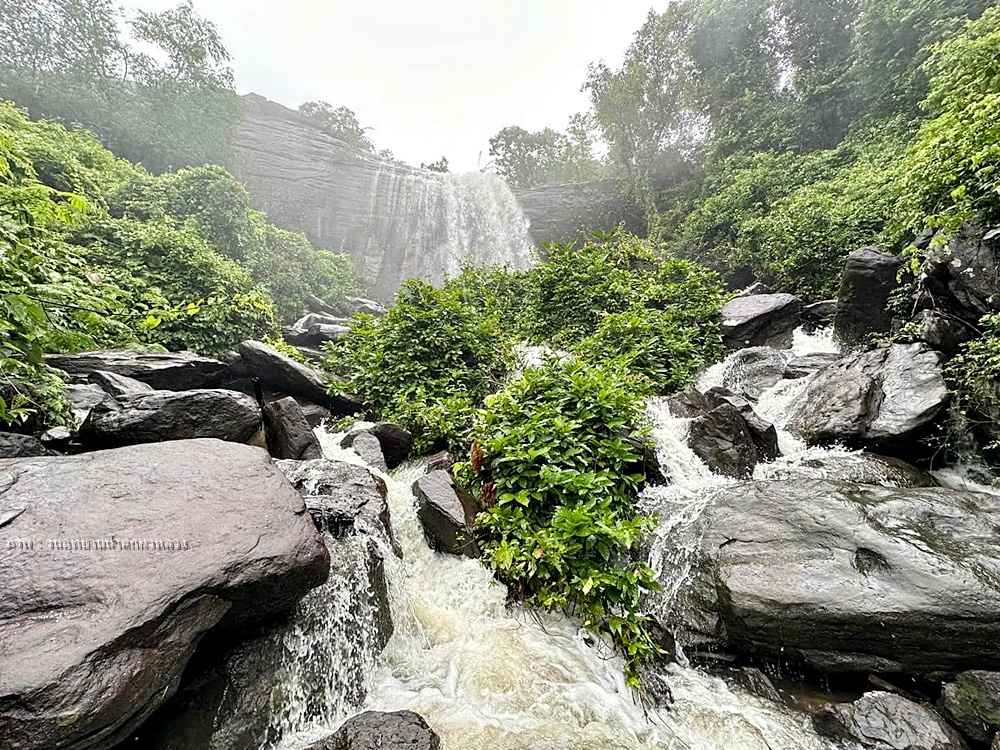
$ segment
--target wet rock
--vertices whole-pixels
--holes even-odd
[[[941,355],[922,343],[906,345],[895,344],[846,357],[818,373],[794,405],[789,422],[789,430],[812,444],[840,442],[852,447],[862,447],[874,452],[905,457],[920,452],[919,442],[926,434],[949,400],[949,393],[943,376]]]
[[[737,296],[748,296],[768,294],[772,294],[773,290],[767,285],[762,282],[757,281],[748,286],[740,291]]]
[[[370,432],[365,431],[354,436],[350,444],[350,448],[362,458],[367,465],[384,473],[389,471],[385,460],[379,440]]]
[[[756,413],[748,400],[739,395],[722,388],[712,388],[704,395],[711,404],[727,403],[736,408],[742,418],[759,454],[759,461],[768,462],[775,460],[780,454],[776,429],[773,424],[767,422]]]
[[[339,316],[339,310],[320,298],[314,295],[308,295],[306,299],[306,306],[309,312],[334,316]]]
[[[306,750],[438,750],[440,746],[440,739],[421,716],[410,711],[402,711],[387,713],[368,711],[350,719],[330,738],[310,746]]]
[[[820,328],[824,328],[833,324],[838,308],[838,300],[835,299],[816,302],[805,306],[802,311],[802,317],[803,323],[810,332]]]
[[[348,433],[341,442],[341,447],[348,448],[353,446],[357,437],[362,434],[369,434],[375,437],[378,441],[385,464],[389,470],[396,468],[404,462],[408,456],[413,441],[412,434],[400,425],[393,423],[385,422],[375,423],[357,423]]]
[[[443,552],[476,558],[482,553],[475,538],[474,521],[478,510],[468,494],[456,486],[450,474],[444,471],[433,471],[418,479],[412,487],[418,502],[418,515],[429,543],[436,549]]]
[[[760,294],[734,298],[723,307],[720,313],[720,325],[725,343],[731,350],[754,346],[770,346],[786,350],[792,345],[793,332],[801,323],[801,304],[797,297],[787,294]]]
[[[273,457],[278,459],[311,460],[323,457],[322,449],[299,404],[291,396],[271,402],[264,406],[263,417],[269,451]]]
[[[46,448],[57,451],[65,450],[69,445],[74,435],[67,427],[60,426],[49,428],[40,437],[41,442]]]
[[[852,453],[819,452],[809,457],[798,457],[795,461],[779,462],[765,466],[762,470],[762,479],[825,479],[851,482],[861,484],[903,488],[923,488],[940,486],[934,476],[899,459],[864,452]]]
[[[214,440],[197,440],[138,446],[68,457],[0,460],[0,474],[12,480],[0,483],[0,507],[25,509],[3,529],[9,536],[45,544],[0,556],[0,577],[7,592],[0,603],[0,735],[11,750],[106,749],[125,737],[172,695],[196,646],[207,632],[236,632],[289,609],[305,593],[326,580],[330,558],[299,497],[262,450]]]
[[[902,264],[900,257],[886,253],[872,245],[855,251],[848,256],[838,300],[837,312],[834,323],[834,333],[837,340],[850,347],[864,343],[872,333],[888,333],[892,327],[892,315],[888,308],[890,295],[897,287],[897,275]]]
[[[967,750],[967,746],[960,736],[930,707],[887,692],[869,692],[853,703],[836,704],[820,712],[813,720],[818,732],[830,737],[860,743],[863,747],[875,750]]]
[[[0,432],[0,458],[19,458],[34,457],[50,455],[50,452],[41,441],[33,436],[12,433]]]
[[[755,401],[766,391],[784,378],[788,356],[786,352],[770,347],[749,347],[736,352],[727,360],[728,364],[723,375],[722,386],[735,394],[739,394]]]
[[[192,390],[188,391],[158,391],[138,392],[115,400],[107,399],[95,406],[80,429],[80,438],[90,448],[109,448],[132,444],[203,438],[211,438],[240,443],[247,442],[261,427],[261,411],[255,400],[247,395],[227,390]]]
[[[935,678],[969,669],[994,669],[1000,666],[1000,654],[994,646],[1000,636],[1000,541],[993,529],[1000,527],[1000,497],[937,488],[897,489],[830,481],[796,479],[742,484],[720,490],[701,519],[704,529],[696,572],[686,596],[694,614],[683,642],[705,643],[803,663],[826,672],[903,673]]]
[[[917,314],[913,321],[919,328],[916,338],[926,343],[932,348],[950,357],[957,354],[962,344],[970,340],[974,337],[973,331],[969,325],[960,319],[935,310],[923,310]]]
[[[636,456],[641,456],[635,462],[627,466],[625,470],[625,474],[637,474],[645,477],[645,484],[649,486],[664,486],[670,483],[661,466],[657,453],[655,444],[646,439],[632,435],[625,438],[633,448]]]
[[[735,681],[750,693],[764,699],[777,703],[783,703],[780,695],[769,678],[759,669],[751,667],[743,667],[735,675]]]
[[[106,393],[114,398],[147,392],[154,390],[151,386],[138,380],[116,373],[98,370],[90,373],[87,378],[89,383],[98,387]]]
[[[341,416],[353,414],[364,409],[360,403],[350,398],[328,395],[326,383],[320,373],[295,361],[262,342],[254,341],[247,341],[240,344],[239,350],[246,367],[254,376],[258,377],[266,389],[305,399],[330,409],[334,415]]]
[[[82,385],[71,384],[66,387],[65,395],[70,404],[75,428],[82,425],[96,405],[102,404],[109,409],[113,408],[116,402],[100,387],[92,384]]]
[[[939,706],[946,717],[952,721],[971,739],[984,743],[989,742],[1000,728],[1000,672],[968,671],[958,675],[956,681],[943,686]]]
[[[448,471],[458,462],[458,458],[449,451],[443,450],[423,459],[422,462],[427,472],[438,471],[436,470]]]
[[[388,312],[386,308],[377,302],[367,299],[355,297],[347,297],[346,302],[347,310],[353,314],[357,313],[371,315],[377,317],[384,317]]]
[[[316,428],[326,420],[332,417],[330,410],[325,407],[313,403],[301,398],[295,398],[300,407],[307,421],[312,428]]]
[[[840,360],[842,355],[835,353],[827,353],[815,352],[791,359],[785,367],[784,378],[795,379],[809,376]]]
[[[138,380],[158,390],[182,390],[212,388],[219,384],[226,373],[227,365],[219,361],[198,356],[189,352],[171,353],[139,353],[131,351],[118,351],[110,350],[68,355],[50,355],[46,357],[46,363],[63,371],[72,376],[83,379],[93,372],[102,370]]]
[[[942,249],[928,248],[927,258],[922,267],[922,285],[928,306],[936,307],[975,326],[981,317],[988,313],[1000,311],[1000,238],[983,239],[986,229],[976,222],[969,222]]]

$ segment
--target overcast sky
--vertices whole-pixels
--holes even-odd
[[[454,171],[472,170],[488,161],[488,139],[503,127],[515,124],[533,131],[547,126],[563,129],[571,115],[587,107],[586,95],[580,92],[589,63],[603,59],[617,65],[650,7],[664,8],[666,0],[343,0],[193,0],[199,13],[215,22],[231,54],[239,92],[255,92],[293,108],[310,99],[351,107],[378,147],[391,149],[398,158],[415,165],[447,156]],[[128,6],[158,11],[175,5],[177,0],[124,0]]]

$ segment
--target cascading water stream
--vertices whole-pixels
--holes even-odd
[[[813,732],[807,716],[729,687],[723,680],[675,663],[661,672],[673,698],[670,708],[646,708],[624,684],[621,660],[581,629],[575,620],[557,614],[534,615],[506,605],[506,592],[478,561],[439,554],[426,545],[410,488],[423,469],[407,465],[386,479],[394,535],[403,552],[403,560],[385,555],[395,633],[367,676],[365,709],[390,711],[409,709],[421,714],[441,737],[445,750],[606,750],[610,748],[692,750],[807,750],[836,747]],[[647,490],[641,506],[659,513],[660,527],[651,544],[665,591],[657,606],[668,609],[687,575],[697,543],[696,521],[717,490],[733,481],[712,474],[686,445],[687,420],[672,418],[663,400],[653,400],[648,409],[661,461],[673,481],[670,487]],[[351,707],[336,698],[324,722],[292,727],[281,748],[303,748],[333,731]],[[327,435],[323,445],[331,457],[347,456]],[[785,400],[785,392],[764,395],[777,401]]]

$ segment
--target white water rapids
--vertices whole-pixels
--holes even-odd
[[[325,662],[345,658],[358,668],[339,667],[333,681],[348,675],[365,681],[368,695],[361,707],[352,703],[346,690],[320,686],[329,703],[319,720],[285,716],[282,749],[302,748],[330,734],[345,718],[362,710],[414,710],[440,735],[444,750],[608,750],[612,749],[727,750],[806,750],[841,747],[815,735],[806,716],[727,685],[723,680],[675,663],[661,673],[674,698],[669,708],[646,708],[624,684],[621,660],[580,630],[578,622],[560,615],[537,616],[505,606],[505,591],[477,561],[434,553],[426,544],[410,488],[423,469],[411,465],[386,478],[393,530],[404,559],[385,554],[395,632],[383,654],[343,654],[341,646],[323,641],[343,632],[342,626],[297,631],[292,641],[295,658]],[[661,516],[651,556],[665,590],[656,607],[669,610],[674,594],[686,578],[697,542],[694,523],[717,489],[733,481],[711,473],[686,444],[687,420],[672,418],[663,400],[654,400],[648,411],[662,466],[672,480],[671,486],[646,490],[641,507]],[[779,428],[785,463],[814,453],[782,430],[784,411],[804,384],[784,380],[761,396],[759,410]],[[829,336],[797,335],[793,354],[832,349]],[[337,600],[328,605],[328,616],[365,621],[363,609]],[[359,461],[355,454],[341,449],[324,434],[324,448],[330,458]],[[711,387],[722,370],[707,371],[701,387]],[[317,593],[310,607],[323,609],[323,594]]]

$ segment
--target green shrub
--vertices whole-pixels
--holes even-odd
[[[488,398],[476,420],[471,463],[456,466],[458,477],[471,488],[485,509],[477,518],[477,527],[485,537],[483,559],[515,597],[534,607],[567,609],[582,616],[585,627],[609,639],[625,655],[629,684],[638,685],[637,665],[657,652],[639,608],[642,594],[656,588],[653,571],[634,554],[639,537],[649,529],[650,519],[635,518],[634,504],[642,477],[628,473],[637,458],[626,437],[638,429],[643,410],[643,400],[632,379],[614,367],[552,360],[540,368],[529,368],[503,391]]]
[[[1000,463],[1000,313],[984,316],[980,322],[982,336],[964,345],[960,353],[948,363],[945,374],[955,394],[956,409],[952,410],[964,423],[964,427],[978,437],[986,457],[995,463]]]
[[[500,332],[494,319],[457,300],[454,296],[418,280],[404,283],[385,319],[359,315],[350,335],[328,347],[332,355],[326,362],[327,367],[346,381],[339,387],[360,397],[377,418],[398,421],[414,433],[414,449],[418,454],[446,444],[462,446],[472,420],[472,409],[497,388],[513,364],[511,342]]]

